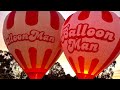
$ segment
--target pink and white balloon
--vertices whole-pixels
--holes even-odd
[[[120,50],[120,22],[119,18],[115,13],[107,11],[77,11],[77,12],[68,17],[66,21],[64,23],[62,27],[61,36],[61,41],[63,50],[68,61],[79,79],[89,78],[93,78],[98,75],[101,71],[110,65],[116,58],[119,54]]]
[[[62,50],[61,51],[60,38],[60,32],[64,19],[60,13],[56,11],[12,11],[6,18],[4,22],[3,30],[3,34],[4,40],[8,49],[13,56],[26,73],[30,79],[41,79],[50,68],[57,60],[61,54]]]

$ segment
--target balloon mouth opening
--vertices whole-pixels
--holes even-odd
[[[42,79],[44,77],[45,73],[37,73],[33,72],[35,73],[27,73],[27,74],[30,80],[31,79]]]
[[[78,79],[94,79],[96,77],[94,75],[81,73],[77,73],[76,75]]]
[[[40,69],[42,68],[38,69],[37,68],[35,69],[26,69],[24,70],[29,78],[30,79],[42,79],[46,73],[48,71],[45,69]]]

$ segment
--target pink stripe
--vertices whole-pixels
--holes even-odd
[[[38,22],[38,11],[27,11],[26,14],[26,19],[25,20],[26,24],[32,26],[37,24]]]
[[[41,68],[45,68],[46,65],[52,53],[52,50],[51,49],[47,49],[45,52],[42,64]]]
[[[17,11],[13,11],[9,14],[7,22],[7,29],[11,29],[12,28],[14,24],[14,20],[16,12]]]
[[[32,47],[30,48],[29,49],[29,55],[32,67],[32,68],[36,68],[36,62],[37,52],[36,48]]]
[[[17,56],[19,60],[24,67],[26,70],[27,68],[27,66],[23,57],[20,50],[19,49],[15,49],[15,53]]]
[[[60,23],[59,18],[59,17],[56,11],[50,11],[51,18],[50,23],[51,27],[57,30],[59,29],[59,23],[60,25],[59,21]]]
[[[77,73],[77,70],[74,63],[72,58],[69,56],[69,62],[71,66],[75,73]]]
[[[54,64],[59,57],[60,57],[61,53],[61,48],[57,53],[57,54],[49,66],[48,69],[53,65],[54,65]]]
[[[95,74],[95,77],[97,75],[109,64],[118,53],[120,50],[120,38],[119,41],[116,46],[114,50],[110,56],[106,61],[101,67]]]

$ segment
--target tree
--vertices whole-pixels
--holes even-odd
[[[14,77],[12,69],[12,67],[10,67],[10,63],[12,60],[11,55],[9,55],[9,53],[5,51],[3,52],[4,51],[0,51],[0,78],[3,79],[13,79]]]
[[[0,79],[20,79],[20,77],[23,71],[22,69],[14,59],[13,57],[9,52],[0,50]],[[22,79],[24,77],[23,75]]]
[[[29,78],[25,72],[23,70],[20,75],[20,78],[18,79],[29,79]]]
[[[59,62],[56,62],[51,68],[48,73],[48,78],[51,79],[65,79],[65,72],[63,68],[62,67]]]
[[[74,77],[73,77],[69,74],[68,73],[65,77],[65,79],[74,79]]]
[[[116,61],[112,61],[114,62],[107,68],[102,71],[96,78],[103,79],[112,79],[112,78],[114,74],[113,68],[114,70],[116,63]]]

